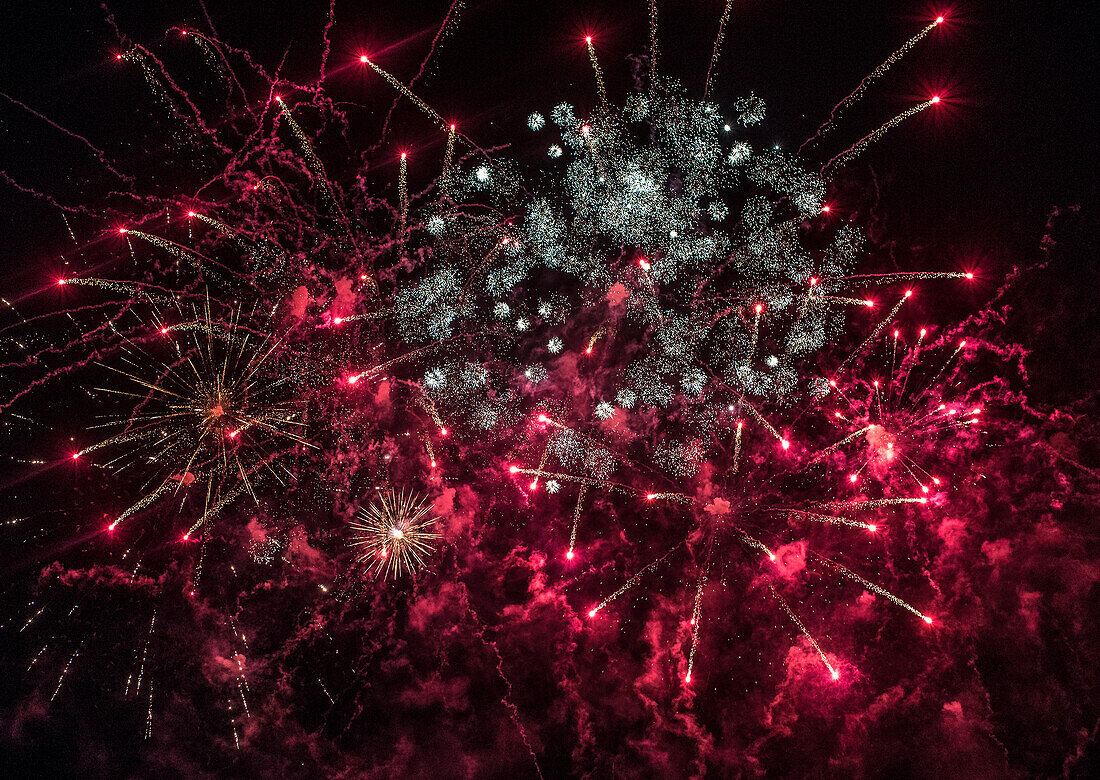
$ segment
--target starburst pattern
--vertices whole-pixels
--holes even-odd
[[[434,550],[433,541],[440,536],[433,532],[436,520],[429,501],[414,493],[389,489],[380,493],[367,507],[360,509],[350,527],[356,535],[352,543],[359,551],[359,562],[365,565],[368,572],[388,579],[417,572],[425,566],[426,560]]]

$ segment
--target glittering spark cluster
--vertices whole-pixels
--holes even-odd
[[[346,65],[383,82],[416,108],[440,149],[437,155],[390,148],[386,164],[370,171],[343,171],[324,149],[323,132],[348,120],[321,92],[270,78],[271,95],[244,150],[226,163],[224,198],[186,196],[166,208],[154,198],[122,228],[102,226],[122,257],[116,279],[74,269],[48,288],[65,296],[65,343],[17,345],[49,369],[6,395],[3,410],[95,362],[116,380],[90,394],[127,405],[107,423],[111,435],[71,456],[110,469],[136,496],[106,527],[143,516],[186,515],[184,540],[202,527],[203,544],[185,575],[192,598],[207,598],[198,576],[238,579],[238,567],[311,561],[317,599],[350,593],[359,573],[376,575],[367,587],[401,589],[404,574],[459,577],[460,562],[515,543],[547,550],[575,586],[567,605],[590,626],[604,620],[651,579],[683,608],[672,635],[685,682],[691,684],[707,646],[709,583],[761,597],[812,649],[833,682],[843,680],[851,663],[833,653],[799,600],[823,588],[847,600],[866,592],[934,624],[935,590],[907,576],[905,598],[877,583],[920,556],[896,534],[898,566],[871,573],[849,553],[890,535],[901,511],[931,512],[946,502],[978,434],[984,401],[966,389],[963,361],[975,350],[952,330],[911,338],[906,306],[932,284],[973,278],[967,271],[858,274],[867,241],[856,223],[837,219],[828,195],[835,172],[906,119],[941,102],[930,96],[825,161],[760,146],[752,132],[768,115],[764,101],[752,93],[723,105],[713,87],[732,3],[725,4],[702,98],[657,69],[657,4],[651,2],[650,72],[621,101],[599,66],[599,41],[584,39],[598,92],[589,115],[567,102],[532,107],[514,120],[525,141],[539,146],[538,164],[485,151],[387,69],[383,56],[360,55]],[[148,50],[135,46],[118,61],[139,66],[158,103],[171,110],[174,142],[222,154],[229,147]],[[228,619],[236,659],[226,679],[234,744],[247,737],[246,634]],[[461,490],[493,508],[452,525],[437,517]],[[184,30],[223,79],[231,77],[222,43]],[[940,20],[901,48],[833,112],[836,119]]]
[[[367,506],[358,512],[356,520],[350,524],[355,536],[352,543],[358,550],[360,563],[364,564],[367,571],[387,578],[415,572],[421,569],[433,550],[433,541],[440,536],[432,531],[436,518],[432,515],[431,505],[422,497],[411,493],[397,492],[390,490],[382,493]]]

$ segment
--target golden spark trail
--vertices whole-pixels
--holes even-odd
[[[454,148],[455,146],[456,126],[452,123],[448,128],[447,138],[440,181],[441,195],[444,191],[444,185],[453,163]]]
[[[131,229],[121,229],[129,242],[129,236],[136,236],[159,248],[163,249],[178,259],[194,262],[196,258],[205,261],[210,260],[196,251],[166,239],[137,230]]]
[[[834,378],[859,354],[860,354],[867,345],[876,339],[894,317],[907,300],[911,297],[911,291],[907,291],[903,297],[897,303],[877,325],[870,335],[844,360],[834,373]]]
[[[408,88],[394,77],[386,71],[382,69],[371,60],[365,57],[360,57],[361,62],[368,65],[396,89],[412,102],[426,114],[434,119],[443,128],[447,128],[447,124],[440,115],[436,112]]]
[[[906,373],[900,390],[898,396],[899,400],[903,399],[908,381],[913,369],[919,362],[919,353],[923,340],[927,333],[927,329],[921,328],[919,332],[917,341],[912,352],[913,358]],[[905,361],[903,359],[903,366]]]
[[[152,303],[169,303],[173,300],[167,296],[151,295],[146,291],[141,283],[112,280],[88,277],[73,277],[60,280],[57,284],[85,286],[97,288],[119,293],[132,297],[142,296]]]
[[[407,221],[408,203],[407,180],[407,153],[402,152],[400,158],[398,183],[399,193],[400,224],[399,231],[400,235],[404,236]]]
[[[429,436],[425,432],[421,432],[421,440],[425,447],[426,453],[429,457],[430,465],[433,469],[436,465],[436,456]]]
[[[808,295],[807,299],[818,301],[828,301],[834,303],[849,305],[855,305],[869,307],[867,299],[859,299],[846,297],[825,295]]]
[[[896,605],[909,611],[923,620],[926,624],[931,624],[933,620],[903,600],[881,587],[869,581],[847,568],[816,553],[810,552],[813,557],[832,568],[845,577],[861,585],[865,588],[884,597]]]
[[[606,172],[600,159],[597,153],[593,142],[591,138],[591,129],[590,125],[586,123],[580,127],[580,132],[591,155],[595,166],[600,176],[602,182],[606,177]]]
[[[738,527],[737,531],[740,535],[745,543],[751,548],[759,550],[766,554],[770,561],[774,562],[776,558],[775,554],[763,543],[746,533]]]
[[[925,497],[912,498],[904,497],[897,498],[875,499],[860,501],[853,501],[831,502],[822,503],[817,505],[818,508],[858,510],[875,508],[885,506],[891,506],[912,503],[917,503],[926,504],[929,500]]]
[[[739,466],[739,459],[741,448],[743,424],[743,420],[738,420],[737,423],[735,437],[735,442],[732,467],[732,472],[737,473]]]
[[[758,345],[759,337],[760,322],[763,309],[762,304],[757,304],[755,308],[755,315],[753,325],[753,333],[751,346],[749,352],[750,361],[754,355],[755,356]]]
[[[686,684],[691,682],[695,656],[697,648],[701,621],[701,599],[707,581],[717,534],[712,532],[708,545],[706,560],[696,590],[692,616],[690,624],[692,628],[692,641],[685,678]]]
[[[235,485],[229,492],[207,508],[203,515],[193,524],[183,538],[187,539],[201,526],[244,493],[247,487],[249,493],[252,494],[250,484],[246,481],[242,484]],[[246,477],[242,469],[241,476]]]
[[[869,425],[854,432],[843,439],[819,451],[807,464],[807,466],[815,464],[829,454],[833,452],[857,438],[871,429],[874,425]]]
[[[753,405],[741,398],[739,402],[743,407],[747,408],[751,415],[775,438],[783,444],[785,449],[789,446],[789,442],[769,423]]]
[[[721,17],[712,55],[706,76],[704,95],[704,100],[708,97],[712,83],[713,73],[718,61],[721,51],[721,47],[724,40],[725,28],[730,16],[733,4],[733,0],[727,0],[723,13]]]
[[[50,698],[51,703],[54,701],[61,689],[64,679],[73,663],[79,654],[81,648],[79,645],[66,664],[60,675],[56,688]]]
[[[649,0],[649,25],[651,50],[651,83],[655,78],[657,70],[658,55],[657,30],[658,18],[656,4],[656,0]]]
[[[381,319],[394,315],[395,310],[391,309],[386,309],[368,313],[357,314],[334,318],[333,322],[337,325],[347,322]]]
[[[800,517],[817,522],[848,526],[868,530],[873,532],[877,530],[877,525],[849,519],[849,518],[831,515],[827,515],[798,509],[778,509],[769,511],[777,513],[786,513],[796,517]]]
[[[940,102],[938,97],[934,97],[908,109],[882,125],[858,141],[853,145],[828,161],[821,169],[822,175],[835,165],[846,163],[856,157],[872,144],[886,135],[888,131],[899,125],[909,118]]]
[[[606,598],[595,607],[588,612],[588,617],[593,618],[600,611],[639,582],[641,577],[646,573],[666,560],[684,542],[681,542],[673,547],[660,557],[644,567],[627,580],[623,585],[610,596]]]
[[[601,328],[590,338],[585,350],[586,354],[590,354],[599,338],[600,338],[606,334],[606,329]]]
[[[123,512],[108,526],[109,530],[114,530],[121,522],[155,502],[161,495],[165,493],[172,487],[171,480],[166,480],[157,488],[151,492]]]
[[[947,272],[913,271],[907,272],[872,274],[865,274],[837,277],[822,277],[821,281],[858,281],[878,285],[889,284],[902,281],[931,280],[955,278],[962,278],[973,279],[973,273],[967,272]]]
[[[573,522],[567,554],[567,558],[572,559],[574,552],[578,528],[583,502],[588,486],[582,483],[578,494],[578,498],[573,518]]]
[[[881,77],[914,46],[945,20],[939,17],[926,26],[891,55],[870,74],[861,81],[855,90],[834,106],[827,120],[815,131],[814,135],[800,146],[799,151],[808,144],[821,138],[832,128],[842,112],[860,100],[868,88]]]
[[[793,611],[788,604],[779,594],[774,587],[769,582],[768,587],[773,595],[780,604],[787,615],[795,624],[810,643],[819,656],[823,663],[828,669],[833,680],[839,680],[839,671],[834,668],[829,662],[825,654],[817,642],[809,632],[805,626]]]
[[[601,105],[607,105],[607,95],[602,72],[599,65],[591,36],[587,36],[586,41],[588,54],[593,68],[597,84]]]
[[[288,107],[282,97],[276,97],[276,101],[282,114],[291,130],[301,145],[304,157],[318,179],[327,180],[324,167],[314,151],[308,137],[294,119]]]
[[[447,429],[442,420],[434,403],[428,395],[422,392],[418,399],[420,404],[430,416],[440,430],[445,434]]]
[[[314,151],[308,137],[294,119],[288,107],[282,97],[275,97],[282,115],[301,146],[304,158],[312,172],[314,180],[325,195],[342,222],[347,226],[347,220],[330,186],[324,165]],[[353,244],[355,243],[349,227],[348,232]]]

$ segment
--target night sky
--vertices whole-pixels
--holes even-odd
[[[935,390],[982,407],[981,433],[929,434],[911,445],[920,464],[942,460],[951,486],[927,506],[878,512],[882,542],[846,544],[842,532],[796,524],[764,539],[780,560],[773,580],[746,553],[738,512],[773,502],[842,498],[850,462],[831,452],[818,476],[774,470],[768,434],[747,441],[744,459],[760,482],[733,476],[729,420],[703,423],[685,389],[670,403],[593,419],[592,407],[652,343],[615,296],[640,271],[615,269],[604,290],[555,271],[533,272],[507,300],[585,301],[571,315],[530,314],[535,330],[502,338],[489,314],[462,311],[451,357],[486,366],[486,396],[510,410],[479,430],[489,402],[461,394],[417,401],[433,362],[402,362],[378,385],[365,368],[417,347],[409,332],[367,320],[346,336],[331,315],[361,312],[375,278],[388,307],[444,255],[417,226],[407,246],[394,240],[399,152],[407,150],[411,221],[433,202],[447,134],[358,59],[365,54],[407,85],[463,134],[456,153],[472,171],[470,139],[537,190],[552,188],[544,139],[527,128],[528,114],[568,101],[582,118],[600,111],[584,36],[593,35],[611,105],[620,105],[649,68],[646,2],[335,2],[267,2],[36,3],[7,10],[0,48],[0,408],[0,772],[12,777],[742,777],[1083,777],[1100,775],[1097,639],[1100,635],[1100,343],[1094,4],[735,1],[710,97],[726,117],[750,90],[767,104],[767,118],[743,132],[753,147],[796,151],[862,78],[939,13],[947,20],[907,53],[804,159],[812,170],[891,117],[936,94],[943,102],[901,124],[827,183],[828,222],[802,221],[810,243],[847,223],[867,236],[855,273],[972,272],[973,280],[924,281],[895,325],[907,334],[929,325]],[[290,486],[264,483],[184,542],[198,503],[142,509],[110,536],[104,526],[150,488],[140,460],[118,474],[80,451],[107,436],[93,426],[135,405],[100,392],[115,359],[106,314],[128,329],[145,303],[126,291],[120,312],[99,289],[55,285],[72,275],[138,282],[224,303],[251,295],[287,345],[278,358],[319,450],[290,455]],[[441,536],[423,571],[388,581],[363,572],[348,544],[348,521],[373,492],[390,486],[427,495]],[[288,263],[253,250],[254,266],[186,282],[158,248],[118,232],[134,225],[225,262],[227,240],[209,227],[186,228],[186,209],[216,213],[247,241],[271,240],[271,216],[253,193],[260,169],[306,183],[277,233]],[[531,419],[544,412],[621,456],[612,489],[589,492],[577,562],[563,560],[578,490],[532,490],[506,466],[536,469],[557,433]],[[658,3],[660,70],[700,100],[723,2]],[[818,548],[937,617],[932,626],[808,562]],[[878,322],[857,312],[821,347],[821,365],[836,369]],[[335,190],[324,189],[272,107],[285,94]],[[662,465],[674,429],[700,431],[702,454],[679,476]],[[830,681],[817,652],[768,592],[778,582],[842,678]],[[138,45],[174,80],[160,98],[125,55]],[[692,684],[684,684],[697,583],[707,570]],[[670,557],[591,620],[585,613],[666,552]],[[892,368],[888,352],[857,361],[860,390]],[[470,239],[468,275],[489,277],[497,255]],[[237,82],[182,32],[201,32],[226,54]],[[858,486],[880,477],[884,496],[901,495],[903,478],[869,465]],[[369,272],[340,234],[347,212],[371,258]],[[695,510],[627,496],[650,489],[688,495]],[[792,458],[835,441],[810,423]],[[504,216],[521,215],[529,191],[501,188]],[[535,361],[550,371],[536,392],[521,372]],[[590,371],[582,354],[588,337],[608,351]],[[800,420],[801,401],[778,399],[771,412]],[[565,353],[546,347],[548,333],[565,339]],[[572,471],[600,471],[588,453]],[[960,337],[971,348],[947,368]],[[553,451],[567,473],[572,450]],[[329,76],[315,84],[324,52]]]

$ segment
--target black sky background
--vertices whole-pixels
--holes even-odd
[[[867,153],[838,184],[834,201],[838,212],[864,222],[880,247],[871,262],[913,268],[975,270],[980,282],[960,299],[939,304],[944,319],[982,305],[1013,267],[1038,262],[1050,212],[1081,210],[1063,229],[1058,261],[1016,305],[1022,316],[1008,330],[1039,353],[1032,363],[1032,401],[1054,404],[1078,402],[1095,393],[1099,361],[1095,213],[1097,198],[1096,4],[1090,2],[1034,3],[975,0],[935,6],[922,0],[825,2],[738,0],[729,26],[713,97],[725,108],[751,90],[768,103],[768,117],[753,139],[794,150],[865,75],[938,12],[949,22],[916,46],[840,125],[814,159],[825,159],[910,105],[940,93],[945,103],[905,123]],[[184,196],[205,179],[178,156],[163,157],[154,142],[164,120],[134,67],[120,67],[113,57],[132,41],[147,46],[172,65],[175,45],[181,69],[196,60],[165,32],[174,25],[206,30],[208,22],[197,2],[30,3],[6,9],[0,35],[0,90],[90,141],[123,171],[166,196]],[[485,147],[531,138],[524,129],[526,114],[569,100],[582,112],[595,104],[594,85],[582,38],[593,34],[612,99],[630,84],[629,54],[645,54],[648,38],[645,0],[593,2],[496,2],[469,3],[455,32],[445,40],[416,92]],[[334,99],[354,101],[347,155],[376,144],[394,97],[389,87],[353,62],[364,51],[405,82],[415,73],[449,4],[445,2],[337,2],[329,65],[331,75],[326,90]],[[109,192],[118,184],[82,145],[0,96],[0,168],[17,183],[71,207],[123,203]],[[272,72],[285,55],[284,71],[292,81],[311,82],[317,74],[327,2],[215,2],[206,5],[220,40],[246,50]],[[71,243],[55,207],[0,180],[0,295],[13,299],[52,282]],[[660,3],[661,69],[700,93],[722,4],[718,0]],[[392,180],[397,148],[414,149],[410,177],[417,182],[416,155],[423,149],[433,175],[442,148],[437,132],[408,104],[400,100],[384,140],[365,159],[381,180]],[[72,221],[82,241],[112,227],[111,222],[80,214]],[[65,413],[45,400],[35,410],[54,422]],[[2,556],[9,576],[22,570],[17,552]],[[186,82],[186,72],[177,74],[202,106],[202,81]],[[79,705],[92,718],[96,704],[90,696]],[[120,41],[106,18],[110,14],[127,40]]]

